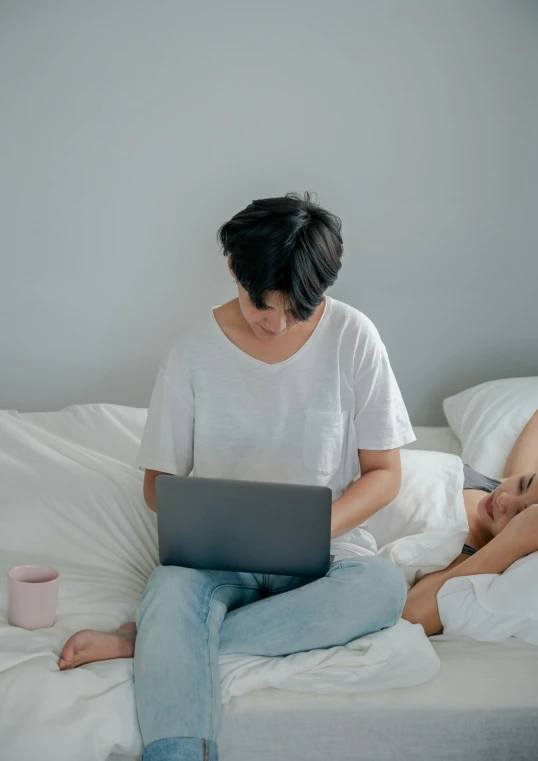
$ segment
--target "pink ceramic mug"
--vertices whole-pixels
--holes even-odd
[[[55,622],[60,576],[59,572],[50,566],[42,565],[22,565],[12,568],[8,573],[8,621],[11,625],[31,630],[53,626]]]

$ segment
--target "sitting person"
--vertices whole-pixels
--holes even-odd
[[[289,194],[283,198],[256,200],[221,227],[219,237],[238,296],[191,323],[175,342],[158,372],[137,463],[144,471],[144,498],[149,508],[155,511],[155,478],[162,473],[327,486],[332,490],[331,539],[341,538],[397,497],[401,480],[400,447],[416,439],[384,345],[373,323],[361,312],[324,294],[337,278],[343,253],[340,220],[306,197]],[[146,761],[178,759],[216,759],[221,710],[218,652],[273,656],[335,646],[393,625],[399,620],[408,595],[404,577],[392,561],[378,556],[338,558],[322,578],[158,566],[149,579],[135,623],[124,625],[115,635],[86,630],[76,634],[65,644],[59,664],[61,670],[96,660],[133,655],[136,706]]]
[[[428,636],[440,633],[442,627],[437,604],[437,594],[445,582],[454,577],[481,574],[501,574],[518,559],[538,550],[538,436],[538,411],[536,411],[521,433],[511,451],[504,468],[503,478],[499,481],[478,473],[468,466],[464,466],[464,500],[469,526],[469,532],[461,553],[447,569],[429,574],[423,578],[409,591],[402,617],[410,622],[422,624]]]
[[[325,290],[336,281],[343,251],[339,220],[310,201],[290,194],[286,198],[257,200],[222,227],[219,235],[239,297],[211,311],[206,320],[177,342],[160,369],[150,405],[138,463],[145,468],[144,495],[148,508],[155,510],[155,478],[161,473],[265,480],[330,486],[333,493],[331,538],[341,538],[397,497],[401,478],[399,448],[415,439],[385,348],[374,326],[362,313],[325,295]],[[528,525],[537,523],[538,481],[531,472],[512,477],[516,468],[536,468],[536,421],[521,437],[509,459],[509,473],[501,485],[467,471],[466,500],[470,528],[463,554],[444,572],[426,576],[408,595],[402,573],[388,560],[377,556],[341,558],[319,579],[248,573],[209,571],[171,566],[157,566],[148,583],[136,620],[111,633],[84,630],[73,635],[64,646],[59,663],[60,670],[99,660],[134,656],[135,696],[146,761],[184,757],[216,759],[220,711],[217,652],[271,656],[341,645],[366,634],[392,626],[403,615],[432,634],[440,629],[435,593],[451,575],[503,572],[513,561],[538,548],[528,537]]]

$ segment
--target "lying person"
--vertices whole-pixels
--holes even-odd
[[[428,636],[441,632],[442,627],[437,604],[437,594],[446,581],[457,576],[470,576],[478,574],[501,574],[514,562],[538,549],[538,424],[538,411],[536,411],[521,433],[511,451],[506,463],[501,482],[478,473],[468,466],[464,466],[464,500],[469,527],[469,531],[461,553],[447,569],[429,574],[422,579],[409,591],[402,617],[410,622],[422,624]]]

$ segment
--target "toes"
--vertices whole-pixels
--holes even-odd
[[[60,661],[65,664],[70,663],[73,659],[75,652],[76,645],[75,634],[65,644],[60,657]]]
[[[61,669],[73,667],[77,664],[77,659],[76,657],[82,648],[82,639],[80,636],[81,632],[78,632],[71,636],[65,644],[60,656],[59,664]]]
[[[64,660],[66,659],[60,658],[58,662],[59,670],[64,671],[62,670],[67,670],[72,669],[77,665],[75,661],[68,661]]]

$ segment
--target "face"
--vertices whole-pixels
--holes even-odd
[[[483,526],[494,536],[500,533],[515,516],[532,504],[538,504],[538,474],[531,472],[513,476],[503,481],[491,494],[487,494],[478,502],[477,513],[478,517]]]
[[[274,341],[283,336],[294,326],[298,324],[294,319],[286,299],[280,293],[272,292],[265,295],[266,308],[259,310],[252,303],[246,290],[238,283],[239,304],[243,316],[256,336],[265,341]]]
[[[266,308],[259,310],[252,304],[247,291],[237,282],[239,304],[242,314],[256,337],[265,341],[273,341],[283,336],[294,326],[299,324],[293,317],[287,300],[282,294],[275,292],[268,293],[265,297]],[[228,259],[230,274],[235,277],[230,265]]]

